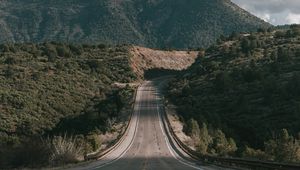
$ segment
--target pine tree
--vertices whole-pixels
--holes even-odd
[[[204,122],[200,131],[199,140],[198,142],[197,149],[200,153],[205,154],[207,154],[207,152],[209,144],[211,144],[212,140],[212,138],[209,134],[207,126]]]

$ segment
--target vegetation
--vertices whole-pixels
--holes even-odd
[[[0,42],[39,42],[52,41],[80,43],[97,43],[101,42],[107,44],[135,44],[149,47],[168,48],[173,48],[206,47],[212,44],[222,34],[229,35],[234,31],[238,32],[245,31],[253,31],[261,27],[269,27],[271,25],[243,10],[228,0],[191,0],[187,3],[181,0],[162,0],[158,1],[132,0],[122,1],[100,0],[92,0],[88,1],[76,0],[52,1],[42,0],[38,1],[34,0],[18,1],[20,0],[11,0],[2,2],[1,14],[3,23],[1,27],[0,36]],[[58,49],[58,53],[64,53],[62,49]]]
[[[48,144],[48,149],[50,154],[49,157],[50,158],[49,161],[50,161],[52,165],[59,165],[69,163],[73,163],[79,161],[80,158],[78,157],[82,156],[83,152],[83,148],[81,145],[83,144],[78,144],[75,137],[74,139],[73,137],[68,138],[67,135],[63,135],[65,136],[56,136],[52,139],[48,139],[48,141],[46,141],[46,144]]]
[[[189,119],[194,119],[199,124],[206,128],[203,124],[208,124],[208,132],[215,131],[219,134],[219,139],[224,139],[225,134],[233,139],[227,140],[228,143],[236,143],[238,148],[235,152],[236,156],[254,157],[258,159],[265,159],[286,162],[299,162],[299,152],[300,112],[299,108],[300,98],[299,88],[300,82],[300,26],[296,25],[292,25],[290,29],[278,30],[270,30],[260,29],[257,33],[247,34],[233,34],[227,38],[222,37],[218,40],[218,44],[207,49],[205,57],[199,57],[193,66],[181,75],[170,82],[168,93],[168,99],[178,106],[178,111],[186,122],[198,131],[194,121],[189,123]],[[213,138],[213,133],[208,133],[210,136],[200,140],[200,151],[203,153],[214,154],[208,149]],[[219,152],[218,155],[225,155]],[[207,136],[206,132],[203,136]]]
[[[196,145],[197,151],[204,155],[206,154],[224,156],[228,156],[233,154],[237,149],[235,141],[231,138],[226,138],[225,134],[220,130],[218,129],[219,130],[208,129],[207,125],[204,122],[203,125],[200,129],[198,123],[198,122],[192,118],[187,122],[185,132],[190,136],[196,141]]]
[[[102,145],[98,135],[113,131],[113,125],[117,122],[125,122],[128,118],[133,95],[134,89],[128,86],[121,88],[113,86],[114,82],[123,83],[133,82],[137,79],[130,66],[128,46],[119,46],[115,47],[100,45],[77,45],[58,43],[29,44],[1,44],[0,49],[0,160],[1,167],[39,166],[49,163],[56,165],[62,163],[76,162],[86,152],[96,150]],[[81,146],[75,144],[78,140]],[[28,157],[23,159],[22,155]],[[43,157],[39,153],[44,153]]]

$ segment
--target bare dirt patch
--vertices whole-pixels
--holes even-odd
[[[142,78],[145,70],[156,69],[179,70],[183,70],[187,68],[193,64],[198,55],[198,51],[169,51],[155,50],[147,48],[137,46],[133,46],[130,50],[130,52],[132,55],[130,59],[131,61],[131,67],[133,68],[134,72],[138,74]]]

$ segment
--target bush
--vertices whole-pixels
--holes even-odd
[[[58,55],[56,49],[54,45],[50,44],[46,44],[44,49],[43,50],[44,54],[48,57],[48,61],[53,62],[55,61]]]
[[[29,167],[38,167],[47,165],[49,160],[50,152],[49,148],[40,140],[42,139],[32,139],[29,141],[23,142],[22,144],[17,147],[13,149],[14,151],[10,153],[14,155],[12,157],[13,159],[11,164],[15,166],[16,167],[24,166]]]
[[[5,69],[4,72],[4,76],[7,78],[13,78],[15,76],[15,72],[13,68],[11,67],[7,67],[6,71]]]
[[[285,32],[280,30],[278,31],[276,31],[275,36],[275,38],[282,38],[286,36]]]
[[[246,158],[250,159],[248,158],[254,159],[265,160],[269,159],[269,157],[264,151],[260,150],[261,149],[256,150],[250,147],[246,146],[246,147],[242,154],[242,157]]]
[[[5,64],[12,65],[17,63],[17,60],[13,57],[9,57],[5,59],[7,60],[4,61]]]
[[[73,45],[69,45],[69,47],[72,53],[74,53],[76,55],[81,55],[83,53],[83,49],[81,45],[76,45],[78,46]]]
[[[49,160],[52,165],[61,165],[71,163],[75,163],[79,161],[83,158],[83,149],[82,144],[77,144],[76,142],[76,138],[74,137],[69,137],[65,134],[64,136],[55,136],[54,138],[50,139],[48,139],[45,141],[48,146],[50,151],[50,155]]]
[[[63,57],[70,57],[71,56],[70,51],[65,45],[60,45],[62,46],[57,46],[56,49],[58,56]]]

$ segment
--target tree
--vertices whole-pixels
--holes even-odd
[[[214,82],[215,87],[218,92],[223,92],[229,88],[231,84],[231,79],[230,75],[226,72],[223,72],[219,73],[216,77],[216,78]]]
[[[244,38],[241,43],[241,46],[242,50],[244,53],[248,53],[251,49],[250,50],[251,44],[251,42],[246,38]]]
[[[57,53],[56,49],[53,44],[48,43],[44,45],[46,46],[45,47],[43,51],[46,56],[48,57],[48,61],[53,62],[55,61],[57,57]]]
[[[278,50],[273,50],[275,51],[272,51],[270,58],[274,61],[277,61],[278,57]]]
[[[251,40],[250,45],[250,49],[252,50],[260,46],[257,44],[259,44],[257,40],[255,39],[253,40]]]
[[[227,140],[225,135],[221,130],[217,130],[215,133],[213,141],[212,147],[217,155],[224,156],[234,153],[237,149],[237,147],[235,141],[231,138]]]
[[[207,152],[209,144],[211,144],[212,140],[212,138],[209,134],[207,127],[207,126],[204,122],[201,129],[200,128],[199,140],[197,146],[197,150],[202,154],[207,154]]]
[[[278,50],[278,61],[280,62],[284,62],[289,60],[290,56],[290,49],[286,49],[282,47],[279,47]]]
[[[8,45],[6,44],[2,44],[1,46],[0,44],[0,48],[2,52],[10,52],[10,49]]]
[[[266,33],[267,31],[267,29],[265,28],[258,28],[257,31],[259,33]]]
[[[193,119],[191,119],[187,122],[185,132],[186,130],[187,135],[188,135],[194,138],[198,138],[200,134],[200,129],[197,121],[192,118]]]
[[[70,49],[69,49],[64,45],[63,44],[58,46],[57,45],[56,49],[58,56],[63,57],[70,57],[71,55],[70,53]]]
[[[295,57],[300,57],[300,48],[298,48],[297,50],[296,48]]]
[[[4,71],[4,75],[6,78],[10,78],[14,77],[15,73],[15,72],[12,67],[8,66],[10,67],[6,67],[8,68]]]
[[[288,131],[286,129],[282,129],[277,138],[274,138],[270,140],[265,143],[265,152],[273,157],[272,159],[276,161],[285,162],[296,162],[300,161],[300,142],[299,140],[294,138],[293,136],[289,135]]]
[[[76,55],[81,55],[83,53],[83,49],[81,45],[75,45],[77,46],[73,45],[69,45],[69,49],[72,50],[70,51]]]
[[[294,73],[293,77],[289,80],[286,86],[286,90],[288,91],[291,96],[300,96],[300,88],[299,90],[300,84],[300,74]]]
[[[5,59],[7,60],[4,61],[5,64],[12,65],[17,63],[17,60],[13,57],[9,57]]]

